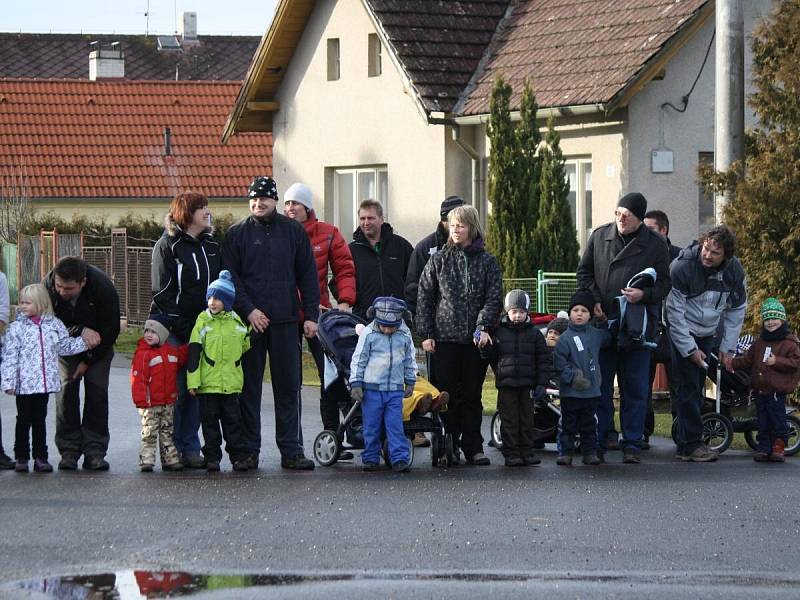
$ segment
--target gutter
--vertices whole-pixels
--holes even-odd
[[[558,107],[542,108],[537,109],[536,119],[546,119],[552,116],[557,117],[589,115],[590,114],[604,114],[608,112],[605,104],[591,104],[587,105],[578,105]],[[488,123],[490,114],[485,113],[484,114],[461,116],[450,119],[454,124],[467,126]],[[511,120],[515,122],[521,120],[521,111],[512,111],[510,114]],[[430,118],[428,122],[432,122]]]

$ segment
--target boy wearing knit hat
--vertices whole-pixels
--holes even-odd
[[[745,355],[732,359],[731,369],[750,368],[752,395],[756,403],[758,427],[756,452],[753,457],[756,462],[784,462],[784,451],[789,432],[786,417],[786,395],[794,391],[800,380],[800,340],[790,331],[784,306],[775,298],[769,298],[761,304],[762,330],[760,336],[750,347]]]
[[[241,445],[241,416],[239,404],[239,394],[243,386],[242,356],[250,347],[250,331],[232,309],[235,298],[235,288],[230,273],[226,270],[222,270],[218,279],[210,284],[207,291],[208,308],[199,315],[190,337],[187,373],[187,387],[190,394],[198,396],[204,445],[202,449],[208,471],[219,471],[222,456],[221,445],[224,437],[228,454],[235,471],[246,471],[248,467]]]
[[[174,404],[178,395],[177,384],[177,373],[187,360],[187,349],[185,345],[178,348],[166,342],[170,332],[166,326],[164,319],[158,316],[153,316],[145,322],[143,336],[139,341],[132,361],[130,377],[133,402],[138,409],[141,417],[141,442],[139,456],[139,465],[142,472],[152,472],[155,462],[155,452],[157,442],[160,450],[162,469],[166,471],[179,471],[184,468],[173,442],[174,416]]]
[[[559,385],[561,414],[559,435],[560,451],[557,464],[563,466],[571,465],[576,435],[580,434],[580,448],[583,455],[583,463],[587,465],[597,465],[601,462],[597,453],[597,426],[595,418],[595,411],[601,396],[601,379],[598,358],[600,350],[611,343],[611,335],[607,328],[600,329],[590,325],[594,298],[589,290],[579,290],[573,296],[570,303],[570,323],[555,345],[554,366]]]

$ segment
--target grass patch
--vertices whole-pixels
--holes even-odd
[[[115,343],[114,348],[115,353],[119,354],[134,355],[138,340],[142,337],[143,331],[141,328],[133,327],[128,327],[120,333]]]

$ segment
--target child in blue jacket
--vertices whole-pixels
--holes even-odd
[[[374,319],[360,336],[351,361],[351,397],[356,401],[361,401],[365,447],[361,455],[364,471],[374,471],[379,469],[382,427],[384,428],[388,442],[390,459],[393,470],[403,472],[410,471],[410,454],[408,442],[403,429],[403,398],[412,396],[416,379],[416,365],[413,342],[410,331],[403,321],[406,305],[404,301],[391,297],[378,297],[367,312],[367,317]]]
[[[611,335],[607,328],[599,329],[589,324],[594,299],[590,291],[578,290],[571,299],[569,314],[570,322],[568,328],[559,338],[555,346],[554,367],[558,377],[561,413],[559,437],[560,445],[560,454],[557,460],[558,465],[571,466],[576,434],[580,434],[580,444],[584,465],[598,465],[601,461],[597,454],[597,430],[595,411],[601,395],[601,375],[598,359],[600,349],[611,342]]]

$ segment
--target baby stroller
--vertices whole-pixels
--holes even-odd
[[[729,448],[733,440],[734,433],[743,433],[749,447],[757,451],[756,437],[757,427],[756,407],[750,395],[750,374],[744,370],[738,370],[732,373],[723,368],[718,358],[719,349],[715,348],[707,357],[709,379],[714,383],[718,382],[716,398],[706,398],[702,409],[703,439],[710,449],[721,453]],[[800,452],[800,418],[791,413],[795,410],[786,406],[789,440],[785,449],[785,456],[792,456]],[[742,345],[741,340],[737,350],[737,354],[745,352],[749,344]],[[672,435],[674,441],[677,433],[677,420],[673,420]]]
[[[551,383],[546,390],[546,396],[540,401],[530,400],[533,404],[534,422],[533,438],[534,448],[542,449],[546,443],[556,443],[558,438],[558,426],[561,415],[559,400],[559,391]],[[491,426],[491,445],[498,450],[502,450],[501,423],[500,411],[496,411],[492,417]]]
[[[354,314],[336,310],[331,310],[322,314],[318,323],[318,338],[329,363],[335,370],[331,378],[343,385],[349,397],[350,362],[358,341],[358,335],[354,327],[359,324],[367,325],[363,320]],[[413,415],[409,421],[404,422],[404,431],[409,441],[411,464],[414,458],[414,448],[411,441],[417,432],[431,433],[431,462],[434,467],[447,466],[453,462],[453,451],[452,436],[445,433],[443,422],[438,412],[433,412],[428,416]],[[345,448],[343,444],[345,432],[352,422],[360,416],[360,402],[349,401],[345,408],[345,415],[335,431],[324,430],[316,436],[313,446],[314,457],[321,466],[331,466],[339,460],[340,452],[344,449],[350,450],[356,447]],[[384,443],[383,457],[385,462],[389,465],[388,449]],[[326,369],[326,385],[331,383]]]

